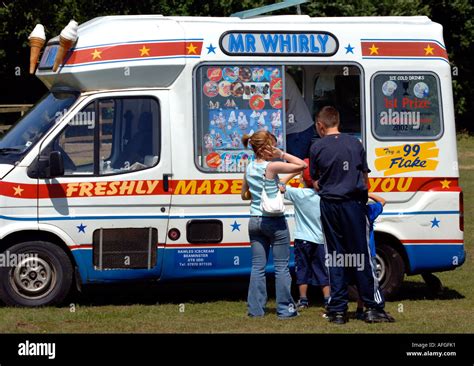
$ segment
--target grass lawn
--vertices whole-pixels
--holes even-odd
[[[467,258],[463,266],[453,271],[438,274],[445,288],[441,295],[431,296],[420,276],[408,277],[397,299],[387,304],[387,310],[396,317],[397,323],[373,325],[354,320],[343,326],[332,325],[321,317],[322,308],[317,306],[305,310],[299,318],[285,321],[278,320],[274,313],[275,305],[274,300],[269,302],[270,314],[262,319],[247,319],[246,314],[246,281],[218,281],[205,285],[197,283],[182,283],[162,285],[158,288],[132,286],[112,288],[97,288],[89,290],[87,294],[71,301],[73,305],[57,308],[26,309],[0,307],[0,333],[39,333],[93,333],[126,332],[140,333],[189,332],[209,333],[213,332],[254,333],[474,333],[474,158],[474,137],[459,136],[458,144],[461,181],[465,199],[465,243]],[[356,305],[351,303],[351,311]]]

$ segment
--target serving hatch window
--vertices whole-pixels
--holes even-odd
[[[264,129],[269,131],[276,137],[278,147],[285,148],[285,137],[283,101],[283,71],[282,66],[261,65],[203,65],[196,70],[196,114],[195,153],[196,163],[201,170],[208,172],[244,172],[247,164],[255,158],[251,149],[245,149],[242,143],[242,136]]]
[[[314,75],[313,100],[313,120],[324,106],[333,106],[339,111],[340,117],[340,122],[339,131],[352,135],[362,140],[361,85],[361,71],[359,67],[354,65],[343,65],[313,65],[308,68],[307,74]]]
[[[393,73],[380,73],[374,76],[372,81],[373,109],[373,121],[372,126],[374,135],[381,140],[406,139],[410,140],[429,139],[437,139],[442,133],[441,99],[438,79],[434,74],[421,72],[417,73],[413,72],[409,73],[391,72]]]

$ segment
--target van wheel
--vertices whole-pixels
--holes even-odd
[[[10,263],[0,269],[0,298],[6,305],[15,306],[37,307],[39,306],[56,305],[62,302],[70,291],[73,277],[73,267],[69,258],[63,250],[58,246],[48,242],[38,241],[31,241],[17,244],[10,247],[3,254]]]
[[[375,261],[375,269],[376,277],[379,283],[379,286],[383,293],[385,299],[389,300],[393,299],[400,289],[404,278],[405,271],[405,267],[403,259],[398,251],[389,245],[381,243],[377,244]],[[358,292],[356,286],[353,285],[348,287],[349,299],[353,301],[356,301],[358,297]]]
[[[375,273],[381,289],[384,295],[385,299],[390,300],[397,294],[401,287],[404,277],[405,271],[405,267],[403,259],[399,252],[391,246],[383,243],[379,243],[376,248],[375,267]]]

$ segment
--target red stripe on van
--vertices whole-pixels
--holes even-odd
[[[119,44],[101,47],[93,47],[85,49],[81,49],[73,50],[72,55],[66,60],[66,65],[74,65],[86,63],[123,60],[177,56],[200,56],[202,48],[202,41],[179,41],[177,42],[162,42],[123,44]]]
[[[434,57],[448,59],[447,51],[437,43],[428,41],[393,41],[365,40],[361,42],[362,56],[369,57]]]
[[[55,184],[37,184],[0,181],[0,195],[13,198],[28,199],[82,198],[126,196],[161,195],[207,195],[240,194],[242,183],[241,177],[234,179],[184,180],[173,180],[169,182],[169,192],[164,191],[162,180],[149,180],[78,182]],[[459,192],[458,178],[444,177],[429,178],[423,177],[371,177],[369,181],[369,192],[388,192],[444,191],[449,192]],[[298,186],[295,182],[292,186]]]

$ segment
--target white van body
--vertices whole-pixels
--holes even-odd
[[[126,281],[250,275],[251,253],[248,235],[249,204],[240,197],[243,169],[253,155],[239,145],[238,136],[262,128],[277,128],[282,148],[285,144],[285,108],[284,97],[285,69],[293,71],[312,115],[327,102],[341,110],[343,132],[346,120],[352,119],[350,133],[357,135],[365,146],[370,169],[370,188],[388,201],[375,226],[380,279],[387,295],[397,291],[405,274],[412,274],[450,270],[464,263],[462,216],[462,193],[459,184],[451,74],[441,26],[424,17],[313,18],[306,16],[265,16],[245,20],[238,18],[173,17],[153,16],[111,16],[96,18],[79,26],[78,40],[57,72],[51,71],[59,37],[49,40],[36,74],[52,92],[25,119],[35,116],[40,127],[28,129],[31,139],[25,138],[23,149],[0,154],[0,247],[3,252],[38,254],[39,265],[31,268],[27,259],[17,266],[0,270],[0,298],[8,304],[35,306],[60,302],[69,290],[74,275],[79,284]],[[126,145],[141,131],[141,141],[134,144],[148,152],[133,152],[141,159],[119,155],[135,147]],[[57,159],[63,159],[64,173],[56,176],[52,171]],[[293,207],[288,203],[287,216],[293,231]],[[21,121],[8,133],[12,135],[26,122]]]

